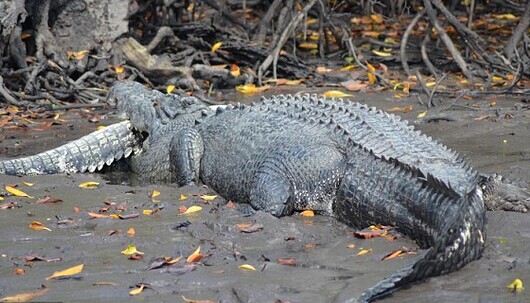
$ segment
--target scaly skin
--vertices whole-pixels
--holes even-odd
[[[291,213],[295,209],[313,209],[335,216],[349,225],[360,226],[376,223],[395,225],[405,234],[416,240],[426,250],[418,260],[364,292],[358,301],[365,302],[385,295],[409,283],[456,270],[482,255],[485,234],[485,211],[482,188],[491,197],[496,190],[490,190],[490,181],[482,177],[479,187],[477,173],[471,169],[464,159],[440,144],[421,134],[395,116],[349,101],[322,99],[311,96],[276,96],[249,107],[220,110],[215,114],[195,99],[173,97],[149,91],[139,84],[130,83],[116,86],[110,93],[109,100],[116,100],[120,111],[130,119],[134,132],[148,134],[148,138],[138,145],[142,150],[129,159],[137,173],[146,178],[174,180],[181,184],[199,180],[209,185],[227,199],[250,204],[256,209],[265,210],[279,216]]]

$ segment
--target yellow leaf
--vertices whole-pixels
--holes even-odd
[[[354,95],[344,93],[344,92],[336,90],[331,90],[329,91],[328,91],[323,94],[325,98],[326,97],[330,98],[333,97],[341,98],[344,97],[349,97]]]
[[[255,93],[262,92],[270,88],[270,85],[266,85],[261,87],[258,87],[254,84],[244,84],[246,85],[242,85],[236,86],[236,90],[244,94],[251,94]]]
[[[89,53],[89,51],[87,50],[82,50],[84,51],[79,51],[74,53],[74,56],[76,60],[82,60],[85,56],[85,55]]]
[[[377,14],[373,14],[369,17],[377,24],[379,24],[383,23],[383,19],[381,15]]]
[[[6,185],[5,188],[8,192],[15,196],[19,197],[23,197],[32,198],[34,197],[30,196],[24,192],[13,187],[8,185]]]
[[[147,210],[143,210],[142,213],[145,215],[151,215],[153,211],[151,210],[145,209]]]
[[[513,20],[517,19],[518,18],[514,15],[509,13],[507,14],[503,14],[495,15],[494,17],[498,19]]]
[[[88,182],[84,182],[79,185],[80,188],[91,189],[97,188],[97,187],[99,184],[99,182],[87,181]]]
[[[124,73],[125,70],[123,66],[119,65],[118,66],[114,66],[114,69],[117,74],[121,74]]]
[[[309,42],[303,42],[298,45],[299,48],[306,49],[316,49],[318,48],[318,44],[317,43]]]
[[[180,196],[180,200],[185,200],[188,198],[186,196],[181,194]]]
[[[383,52],[375,50],[372,50],[373,53],[381,57],[389,57],[393,55],[391,53]]]
[[[371,64],[367,63],[366,65],[370,72],[367,72],[368,79],[370,84],[374,84],[376,82],[376,78],[374,74],[372,73],[371,72],[375,72],[377,70]]]
[[[372,249],[365,249],[360,251],[356,254],[358,255],[361,256],[359,255],[364,255],[368,253],[372,252]]]
[[[364,31],[363,30],[362,35],[367,37],[378,38],[381,34],[380,32],[374,31]]]
[[[214,53],[221,47],[223,43],[222,42],[218,42],[214,44],[211,49],[211,52],[215,52]]]
[[[349,71],[355,69],[355,66],[353,65],[348,65],[339,69],[341,71]]]
[[[29,228],[34,230],[38,231],[45,230],[50,231],[52,230],[46,227],[40,222],[36,221],[32,221],[29,226]]]
[[[130,295],[134,296],[140,294],[143,290],[145,286],[144,285],[140,285],[140,287],[134,289],[129,292]]]
[[[35,184],[33,183],[27,182],[23,182],[23,184],[29,187],[31,187]]]
[[[50,288],[44,288],[42,289],[32,293],[25,293],[19,294],[12,296],[0,298],[0,302],[28,302],[32,300],[33,298],[38,297],[43,295],[50,290],[48,289]]]
[[[296,86],[294,85],[299,85],[305,80],[301,79],[298,79],[300,80],[289,80],[285,82],[285,85]]]
[[[144,253],[137,250],[135,245],[133,244],[129,245],[128,245],[126,249],[122,251],[121,250],[121,254],[125,255],[129,255],[138,254],[143,255]]]
[[[508,290],[514,292],[520,292],[520,291],[524,290],[523,284],[522,280],[518,279],[514,279],[513,282],[508,285],[507,286]]]
[[[128,229],[127,234],[130,236],[134,236],[135,234],[135,229],[131,227],[131,228]]]
[[[315,215],[313,210],[305,210],[301,212],[300,215],[302,216],[309,217],[313,217]]]
[[[183,215],[188,214],[200,211],[201,209],[202,211],[202,207],[200,206],[195,206],[195,205],[190,207],[183,213],[181,214]]]
[[[204,200],[209,201],[213,200],[218,197],[216,196],[218,195],[200,195],[199,197]]]
[[[156,197],[160,195],[160,191],[156,190],[153,190],[151,194],[151,198],[152,198]]]
[[[174,85],[168,85],[166,88],[166,92],[167,94],[171,94],[175,89],[177,87]]]
[[[492,78],[493,82],[502,82],[506,80],[501,77],[497,76],[493,76]]]
[[[108,216],[111,218],[114,219],[118,219],[121,217],[117,214],[112,214]]]
[[[503,143],[506,144],[508,143],[508,140],[504,139],[503,138]]]
[[[241,269],[255,271],[257,270],[251,265],[247,264],[243,264],[238,267]]]
[[[62,271],[58,271],[53,273],[54,274],[46,278],[46,280],[55,279],[53,278],[58,278],[75,275],[78,274],[83,271],[84,264],[80,264],[80,265],[75,266]]]
[[[4,199],[1,195],[0,197],[0,201],[4,200]]]
[[[425,85],[427,86],[425,87],[432,87],[436,85],[436,82],[432,81],[431,82],[427,82]]]
[[[424,118],[426,116],[427,112],[428,111],[424,111],[424,112],[418,114],[417,117],[418,118]]]
[[[99,125],[101,126],[97,126],[96,130],[101,130],[105,128],[107,126]]]

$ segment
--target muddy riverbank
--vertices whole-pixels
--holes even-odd
[[[87,302],[100,301],[125,302],[183,302],[188,299],[230,302],[324,302],[338,295],[356,297],[365,289],[414,259],[416,255],[410,254],[381,262],[384,256],[402,247],[417,249],[413,242],[403,237],[390,242],[386,238],[360,239],[353,237],[354,230],[330,218],[322,216],[308,217],[297,215],[279,219],[264,213],[246,216],[219,197],[207,202],[198,195],[215,195],[210,189],[199,186],[176,187],[171,185],[140,184],[124,175],[78,174],[73,176],[0,177],[0,185],[17,184],[18,188],[35,198],[6,197],[0,203],[15,202],[19,205],[11,209],[0,209],[0,298],[17,294],[35,292],[43,285],[50,289],[35,301]],[[530,214],[489,212],[487,247],[483,258],[452,274],[433,278],[398,292],[382,302],[428,301],[433,302],[529,302],[530,297],[528,290],[516,294],[508,292],[506,286],[518,277],[528,285],[530,278]],[[443,113],[427,112],[426,117],[445,115],[456,121],[419,123],[417,127],[434,138],[467,156],[477,170],[486,173],[498,172],[528,187],[530,179],[530,112],[526,103],[518,98],[497,98],[478,101],[466,100],[461,103],[471,107],[479,105],[481,109],[457,108]],[[73,112],[66,115],[67,123],[42,131],[3,128],[0,134],[2,158],[33,154],[53,147],[92,131],[100,124],[109,124],[116,120],[112,117],[93,123]],[[391,92],[375,95],[356,95],[353,99],[385,110],[413,105],[412,111],[398,114],[414,122],[425,108],[418,106],[416,97],[396,99]],[[45,280],[51,273],[84,263],[84,270],[72,278],[57,280]],[[170,267],[147,270],[155,259],[163,257],[185,257]],[[129,219],[91,218],[89,212],[97,212],[109,207],[105,215],[116,213],[126,217],[135,214],[139,217]],[[120,252],[132,243],[143,253],[143,260],[131,260]],[[204,258],[193,266],[184,261],[200,246]],[[61,259],[54,262],[26,262],[21,258],[30,255]],[[181,206],[191,207],[202,206],[201,212],[178,216]],[[52,231],[35,231],[27,227],[33,221],[39,221]],[[44,195],[64,200],[53,204],[36,204]],[[133,297],[128,293],[140,283],[148,285],[139,295]],[[87,181],[99,182],[96,189],[79,188],[79,184]],[[256,271],[238,268],[244,264],[252,265]],[[25,274],[16,274],[16,268],[24,268]],[[126,232],[132,227],[136,231],[133,236]],[[357,255],[360,251],[372,249],[365,255]],[[144,214],[144,210],[155,210],[151,215]],[[161,194],[152,198],[153,189]],[[249,227],[250,233],[241,230]]]

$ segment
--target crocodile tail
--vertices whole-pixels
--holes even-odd
[[[455,210],[459,213],[445,225],[444,230],[448,237],[442,237],[436,242],[434,246],[424,251],[416,261],[384,279],[372,287],[364,291],[357,302],[371,302],[376,299],[383,297],[411,283],[422,281],[430,277],[446,274],[459,269],[468,263],[481,257],[484,247],[485,236],[484,229],[486,221],[481,189],[476,186],[467,193],[463,198],[464,202],[460,208]]]
[[[30,175],[53,174],[84,172],[88,171],[93,172],[102,168],[105,164],[109,165],[113,162],[120,159],[124,156],[127,157],[132,153],[138,152],[141,146],[139,134],[133,132],[131,124],[127,121],[123,121],[106,127],[59,147],[31,156],[15,159],[0,161],[0,174],[15,175]]]

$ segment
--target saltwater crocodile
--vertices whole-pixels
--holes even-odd
[[[96,169],[126,154],[132,154],[132,166],[141,175],[171,177],[180,184],[201,180],[229,200],[250,203],[254,208],[269,211],[276,215],[286,215],[297,209],[314,209],[334,216],[349,225],[358,226],[377,223],[394,225],[427,249],[417,261],[379,283],[361,295],[360,301],[370,301],[415,281],[456,270],[480,256],[484,248],[485,208],[478,175],[460,156],[418,132],[399,118],[360,104],[339,100],[323,100],[313,96],[276,96],[249,107],[238,106],[214,112],[193,98],[175,98],[152,92],[135,83],[118,85],[110,93],[110,99],[118,99],[118,107],[129,119],[57,149],[32,157],[0,162],[0,172],[13,174],[70,172]],[[493,179],[482,178],[489,194],[495,192]],[[99,146],[87,153],[82,146]],[[113,139],[94,139],[113,134]],[[519,210],[529,205],[518,203]],[[61,161],[47,160],[58,156]]]

